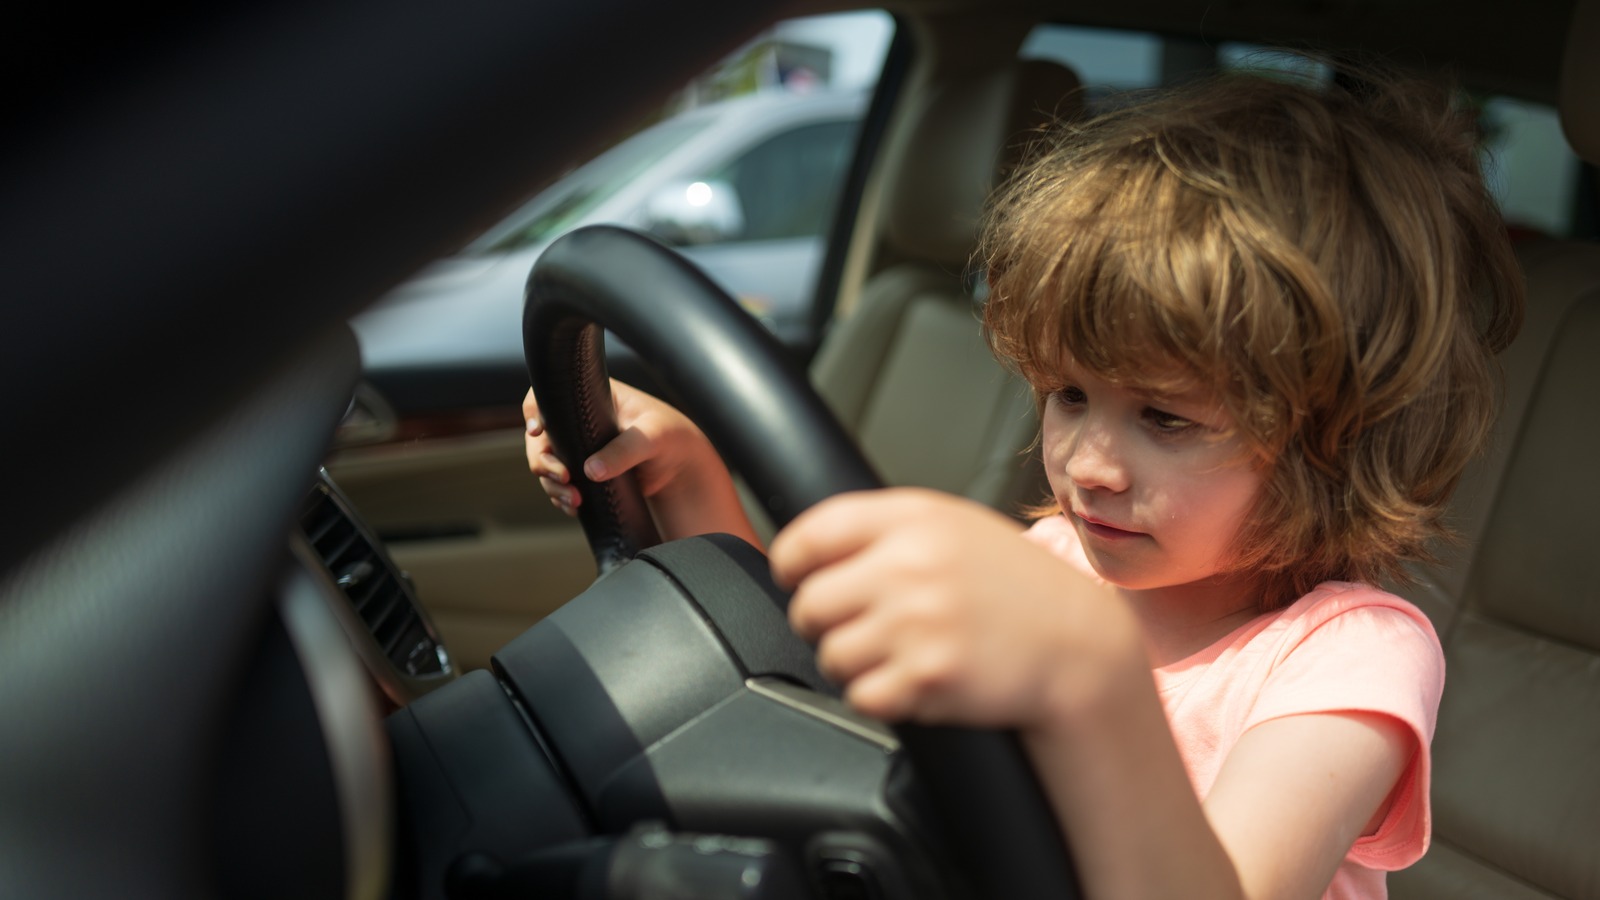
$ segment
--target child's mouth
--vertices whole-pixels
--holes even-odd
[[[1073,514],[1083,525],[1087,532],[1098,537],[1111,540],[1122,540],[1141,536],[1141,533],[1120,528],[1074,512]]]

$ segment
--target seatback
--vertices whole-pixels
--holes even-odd
[[[1047,122],[1082,110],[1078,79],[1056,62],[1016,62],[981,78],[930,87],[913,113],[906,146],[912,147],[886,195],[884,255],[897,260],[867,280],[854,311],[833,327],[811,368],[814,383],[889,484],[933,487],[978,500],[1008,512],[1044,498],[1042,472],[1029,450],[1038,428],[1030,390],[994,360],[981,336],[979,310],[968,274],[983,205],[1001,173],[1020,158],[1022,145]]]
[[[1434,746],[1434,845],[1422,863],[1389,879],[1395,898],[1600,898],[1600,591],[1592,563],[1600,546],[1600,393],[1600,245],[1539,239],[1518,249],[1527,277],[1530,309],[1522,334],[1506,355],[1507,400],[1494,449],[1458,492],[1457,517],[1469,540],[1449,567],[1429,574],[1419,598],[1436,621],[1447,652],[1447,679]],[[1587,55],[1600,39],[1600,2],[1578,9],[1569,42],[1562,111],[1569,139],[1584,158],[1600,161],[1600,70]]]

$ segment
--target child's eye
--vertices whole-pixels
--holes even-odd
[[[1069,406],[1076,406],[1086,402],[1086,397],[1081,388],[1069,385],[1054,392],[1058,401],[1064,405]]]
[[[1175,434],[1184,432],[1196,427],[1197,423],[1187,418],[1152,407],[1145,410],[1145,418],[1158,432],[1166,434]]]

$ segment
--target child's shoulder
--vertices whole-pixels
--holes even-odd
[[[1272,625],[1281,654],[1314,650],[1319,654],[1369,658],[1375,654],[1402,654],[1442,665],[1442,647],[1431,621],[1418,607],[1398,595],[1370,585],[1350,582],[1329,581],[1320,584],[1304,596],[1281,610]]]
[[[1350,618],[1374,618],[1382,621],[1411,622],[1433,634],[1431,622],[1416,605],[1392,592],[1364,583],[1326,580],[1283,609],[1282,618],[1304,630],[1313,630],[1335,620]]]

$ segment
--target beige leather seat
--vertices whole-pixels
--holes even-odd
[[[1506,356],[1508,402],[1499,427],[1499,444],[1458,493],[1459,517],[1469,541],[1450,566],[1430,574],[1419,599],[1434,618],[1445,644],[1448,669],[1434,749],[1434,844],[1422,863],[1389,879],[1394,898],[1600,898],[1600,583],[1594,566],[1600,544],[1600,245],[1538,240],[1518,250],[1527,275],[1530,308],[1523,332]],[[1589,49],[1600,45],[1600,2],[1581,3],[1569,39],[1562,111],[1568,137],[1581,157],[1600,162],[1600,61]]]
[[[1036,417],[1029,390],[996,363],[983,340],[969,270],[984,201],[1003,172],[1016,164],[1029,137],[1055,116],[1071,117],[1082,110],[1078,78],[1056,63],[1027,60],[977,78],[931,86],[902,137],[913,148],[886,197],[884,245],[878,258],[892,260],[865,284],[857,308],[828,335],[811,370],[815,384],[889,484],[927,486],[970,497],[1009,512],[1044,498],[1042,472],[1028,450],[1037,431]]]

